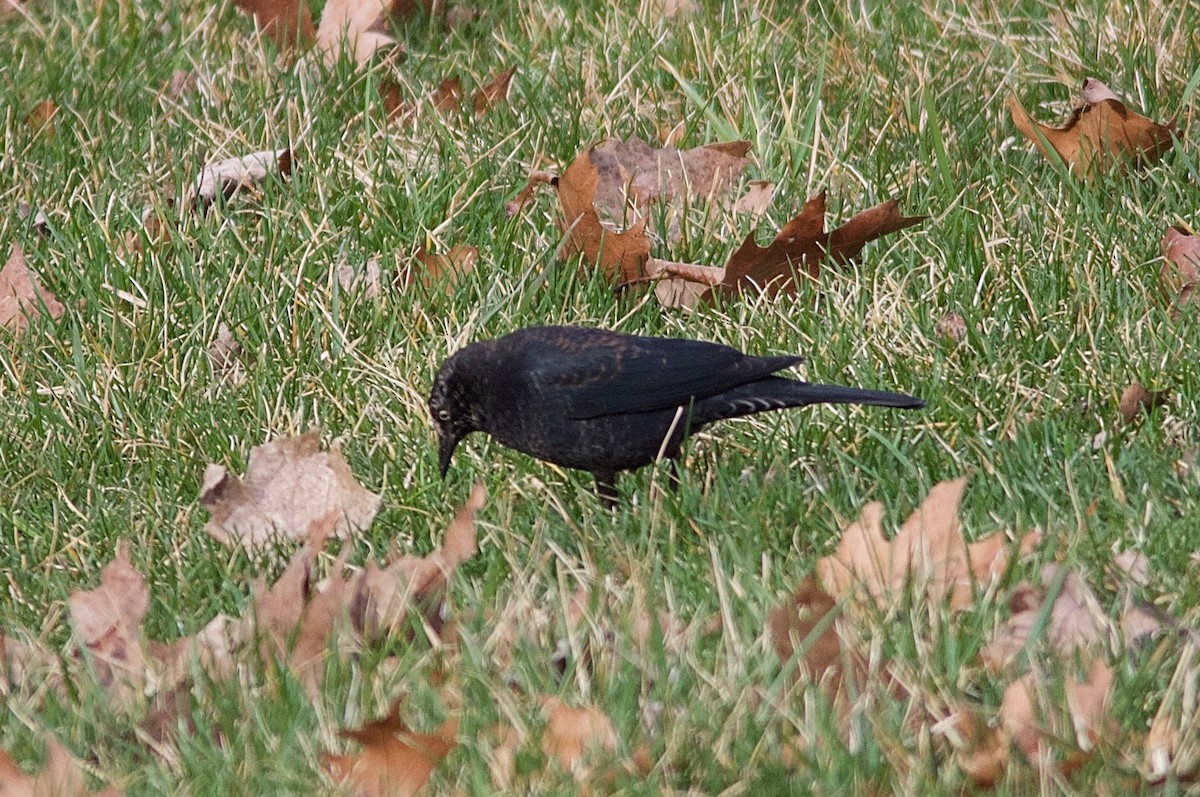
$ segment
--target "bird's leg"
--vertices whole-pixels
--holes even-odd
[[[593,473],[596,484],[596,491],[603,506],[607,509],[616,509],[618,505],[618,495],[616,487],[616,472],[603,472],[597,471]]]

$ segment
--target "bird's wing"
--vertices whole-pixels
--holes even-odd
[[[625,336],[592,342],[600,344],[577,348],[568,364],[541,373],[539,382],[565,392],[565,409],[571,418],[586,419],[615,414],[645,412],[683,406],[721,393],[801,362],[803,358],[795,356],[753,357],[727,346],[696,340]]]

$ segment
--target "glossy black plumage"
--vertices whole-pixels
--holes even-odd
[[[684,439],[713,421],[816,403],[854,403],[913,409],[925,406],[922,400],[902,394],[809,383],[773,375],[802,361],[801,356],[752,356],[723,345],[694,340],[637,336],[586,327],[533,327],[465,347],[444,361],[436,377],[429,404],[439,439],[439,465],[444,476],[458,442],[472,431],[483,431],[505,445],[546,461],[594,473],[602,498],[613,501],[616,473],[678,456]]]

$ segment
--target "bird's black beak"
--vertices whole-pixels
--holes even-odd
[[[444,480],[449,468],[454,451],[458,443],[460,438],[452,434],[443,434],[439,432],[438,439],[439,471]]]

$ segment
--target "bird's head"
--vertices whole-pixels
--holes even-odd
[[[479,428],[475,409],[468,390],[468,381],[460,371],[460,358],[456,355],[444,362],[435,379],[429,398],[429,408],[438,439],[439,470],[443,479],[447,472],[456,446],[465,436]]]

